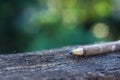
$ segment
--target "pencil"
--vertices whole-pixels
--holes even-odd
[[[74,49],[69,52],[69,54],[72,54],[76,56],[85,56],[96,55],[106,53],[115,51],[119,51],[120,49],[120,40],[118,41],[116,41],[103,43],[90,45],[82,46],[78,48]]]

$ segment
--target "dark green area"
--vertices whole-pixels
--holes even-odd
[[[116,40],[120,39],[120,16],[119,5],[118,0],[90,0],[0,0],[0,53],[11,53],[34,51],[45,49],[56,48],[64,46],[73,45],[85,44],[97,42],[102,41],[109,41]]]

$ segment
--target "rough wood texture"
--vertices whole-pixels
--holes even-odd
[[[93,56],[87,57],[76,57],[72,55],[68,55],[67,52],[69,50],[74,47],[65,47],[65,48],[49,50],[45,51],[27,53],[23,54],[14,54],[4,55],[0,55],[0,80],[120,80],[120,52],[116,52],[107,54]]]

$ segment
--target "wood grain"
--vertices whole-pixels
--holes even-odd
[[[65,47],[64,48],[48,50],[44,50],[44,51],[22,53],[16,54],[0,55],[0,80],[120,80],[120,52],[114,52],[112,53],[99,55],[86,57],[78,57],[71,55],[67,54],[68,51],[77,47]],[[76,46],[78,47],[80,46]]]

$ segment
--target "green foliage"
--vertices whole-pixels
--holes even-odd
[[[0,51],[6,53],[16,51],[16,52],[33,51],[45,49],[47,49],[59,47],[71,45],[76,45],[81,44],[92,43],[96,41],[104,41],[115,40],[119,39],[120,34],[119,29],[119,17],[118,19],[114,13],[113,15],[115,9],[114,6],[116,4],[113,4],[114,0],[85,0],[7,0],[9,1],[5,0],[4,1],[0,1],[0,21],[1,19],[0,26]],[[104,30],[100,31],[105,34],[103,34],[97,33],[98,30],[99,32],[99,28]],[[118,34],[115,33],[116,30]]]

